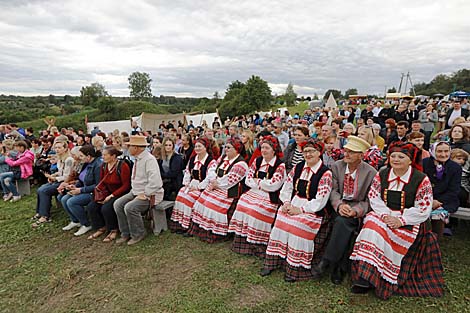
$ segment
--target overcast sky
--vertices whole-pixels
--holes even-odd
[[[152,91],[154,95],[210,97],[217,91],[222,94],[230,82],[235,80],[246,81],[253,73],[268,81],[274,93],[283,93],[289,80],[299,95],[323,94],[329,88],[342,89],[357,88],[360,93],[383,93],[385,87],[398,86],[401,72],[411,71],[413,82],[429,81],[438,73],[451,73],[470,65],[470,0],[423,1],[419,0],[375,1],[295,1],[258,0],[254,1],[168,0],[114,0],[30,1],[0,0],[0,94],[45,95],[79,94],[80,88],[97,81],[105,86],[109,93],[115,96],[129,95],[127,77],[134,71],[147,71],[153,80]]]

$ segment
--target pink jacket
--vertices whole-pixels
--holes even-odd
[[[16,159],[5,158],[7,159],[5,161],[10,167],[19,166],[21,171],[21,179],[25,179],[29,177],[33,174],[33,170],[34,154],[29,150],[25,150],[25,152],[21,154],[18,155]]]

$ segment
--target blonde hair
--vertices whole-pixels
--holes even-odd
[[[372,127],[368,126],[362,126],[359,128],[359,132],[363,131],[364,130],[366,134],[365,133],[365,138],[361,138],[365,140],[372,146],[376,145],[375,136],[373,132],[373,131]]]
[[[466,122],[465,118],[461,116],[459,117],[458,117],[453,121],[452,126],[460,124]]]
[[[58,144],[60,144],[64,146],[62,147],[66,149],[65,153],[61,156],[57,155],[57,158],[61,161],[63,162],[64,161],[69,157],[71,156],[69,146],[68,147],[68,142],[64,141],[59,141],[54,143],[54,146]],[[57,138],[59,138],[58,136]]]
[[[461,157],[465,159],[466,162],[469,158],[469,153],[464,150],[459,148],[456,148],[451,150],[450,157],[451,160],[456,158]]]
[[[163,140],[162,144],[161,153],[161,159],[164,160],[168,159],[168,156],[165,150],[165,146],[166,142],[170,141],[172,143],[173,147],[172,154],[171,152],[170,156],[174,154],[175,142],[175,140],[170,137],[165,137]]]
[[[248,140],[247,141],[244,145],[245,145],[245,150],[248,151],[253,151],[254,149],[254,135],[252,131],[247,129],[242,132],[243,135],[244,133]]]

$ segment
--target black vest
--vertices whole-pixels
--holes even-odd
[[[302,180],[300,178],[303,169],[306,161],[302,161],[295,166],[295,170],[293,180],[293,187],[292,198],[296,195],[303,198],[307,198],[309,201],[315,198],[318,188],[319,182],[324,173],[329,170],[323,163],[317,173],[312,175],[310,181]],[[314,214],[319,216],[323,216],[326,211],[330,211],[330,201],[328,201],[325,208]]]
[[[209,155],[208,155],[206,160],[201,166],[199,170],[194,170],[195,162],[195,158],[198,156],[194,156],[190,158],[188,167],[190,171],[191,175],[191,179],[195,179],[201,182],[206,178],[207,170],[209,164],[212,160],[213,158]]]
[[[256,179],[257,178],[261,179],[268,178],[268,179],[272,178],[278,167],[282,162],[277,156],[276,161],[273,167],[269,166],[268,167],[268,171],[266,172],[259,172],[263,159],[262,155],[261,157],[256,158],[256,170],[254,175]],[[273,192],[269,192],[269,194],[270,202],[274,204],[280,204],[279,196],[280,194],[280,190],[278,190]]]
[[[228,189],[227,193],[228,197],[229,198],[233,198],[238,199],[241,195],[246,189],[244,186],[245,186],[245,178],[243,178],[240,182]],[[235,161],[231,163],[227,169],[223,170],[219,167],[223,164],[224,158],[222,158],[221,162],[217,165],[216,172],[218,177],[222,177],[231,170],[231,169],[236,163],[241,162],[245,162],[245,160],[240,154]]]

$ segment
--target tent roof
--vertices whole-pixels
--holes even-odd
[[[327,108],[337,108],[337,103],[332,93],[331,92],[328,98],[327,102],[325,106]]]

